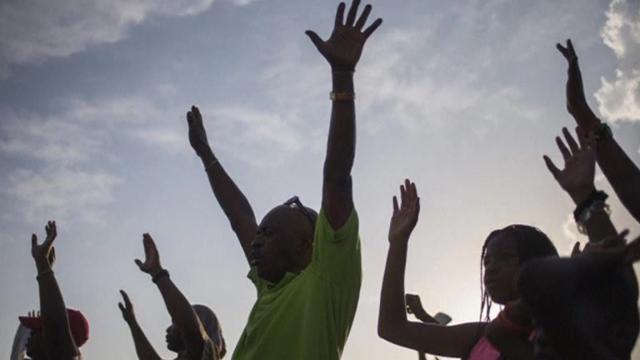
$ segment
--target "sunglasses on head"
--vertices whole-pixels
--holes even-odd
[[[283,205],[292,208],[300,210],[305,217],[310,221],[310,223],[314,224],[314,220],[312,215],[300,201],[298,196],[293,196],[293,197],[283,203]]]

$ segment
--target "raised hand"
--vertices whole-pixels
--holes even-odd
[[[582,129],[578,128],[576,130],[579,142],[579,145],[566,128],[562,129],[568,148],[564,143],[560,137],[556,137],[556,142],[565,162],[565,166],[562,171],[553,163],[547,155],[543,157],[547,167],[559,184],[572,198],[577,205],[595,190],[594,182],[596,158],[595,149],[591,145],[591,141],[587,140]]]
[[[153,240],[149,234],[145,233],[143,236],[143,243],[145,254],[145,260],[143,263],[140,259],[135,259],[136,264],[140,270],[153,276],[157,274],[163,270],[160,261],[159,253]]]
[[[361,15],[356,22],[356,17],[360,0],[353,0],[345,22],[344,17],[345,3],[341,2],[338,7],[336,15],[334,28],[330,38],[326,41],[322,40],[315,32],[307,29],[306,33],[321,54],[327,59],[333,70],[338,71],[354,71],[357,63],[361,56],[364,44],[368,38],[382,23],[382,19],[378,18],[368,27],[364,31],[362,30],[372,9],[371,5],[366,5]]]
[[[124,304],[121,302],[118,303],[118,307],[119,307],[122,313],[123,319],[129,324],[133,323],[137,320],[136,319],[133,306],[129,298],[127,293],[123,290],[120,290],[120,292],[124,302]]]
[[[53,243],[57,236],[57,231],[55,221],[49,221],[45,227],[46,235],[47,235],[45,240],[42,244],[38,244],[38,242],[36,234],[32,234],[32,240],[31,252],[39,271],[41,271],[52,268],[55,261],[55,248],[53,247]]]
[[[573,47],[571,40],[567,40],[566,47],[558,43],[556,46],[568,62],[568,78],[566,87],[567,107],[568,112],[572,114],[577,123],[581,127],[587,132],[597,127],[600,121],[592,111],[589,106],[585,98],[583,84],[577,56]]]
[[[201,114],[199,110],[196,106],[192,106],[190,111],[187,114],[187,120],[189,128],[189,140],[192,147],[198,156],[201,157],[208,155],[211,151],[208,141],[206,131],[204,127]]]
[[[410,235],[417,223],[420,207],[420,199],[418,196],[415,183],[410,182],[410,180],[406,179],[405,184],[400,186],[401,200],[400,206],[398,204],[398,200],[396,196],[393,197],[393,212],[389,232],[389,242],[404,242],[408,241]]]

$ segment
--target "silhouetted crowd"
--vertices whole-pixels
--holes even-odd
[[[575,204],[574,218],[578,228],[589,240],[582,250],[578,242],[569,256],[560,256],[552,241],[542,231],[530,225],[516,224],[491,231],[482,245],[480,268],[482,294],[479,321],[449,325],[451,318],[442,313],[431,316],[422,306],[419,296],[405,293],[404,282],[409,239],[419,217],[420,199],[416,184],[406,179],[392,200],[393,213],[388,234],[389,245],[379,305],[378,335],[385,340],[417,351],[422,360],[427,354],[473,360],[496,359],[629,359],[639,331],[638,286],[632,264],[640,259],[640,237],[627,241],[628,231],[619,231],[611,221],[607,194],[594,186],[595,168],[597,163],[620,201],[636,221],[640,221],[640,171],[616,141],[610,128],[593,113],[585,98],[578,58],[570,40],[556,46],[568,63],[567,108],[577,125],[575,135],[564,127],[555,141],[565,163],[558,167],[545,154],[543,158],[550,173]],[[249,264],[248,277],[256,287],[257,298],[241,336],[233,351],[232,359],[340,359],[357,310],[362,278],[360,224],[353,201],[351,172],[354,160],[356,139],[354,73],[366,41],[382,23],[380,17],[365,28],[372,8],[369,4],[359,13],[359,0],[354,0],[347,12],[344,2],[338,6],[333,31],[326,41],[310,30],[306,34],[331,67],[332,80],[330,125],[323,172],[322,201],[319,213],[304,205],[296,195],[271,209],[259,223],[248,200],[224,168],[209,143],[200,110],[194,105],[187,114],[189,142],[202,163],[215,197],[227,217]],[[36,266],[40,309],[21,317],[10,359],[59,360],[82,359],[80,348],[89,340],[89,323],[80,311],[67,308],[54,273],[56,225],[52,220],[45,225],[46,237],[41,243],[33,233],[31,252]],[[134,260],[141,272],[147,273],[163,299],[172,321],[166,332],[167,348],[177,354],[177,359],[203,360],[222,359],[227,351],[219,321],[208,306],[191,304],[162,265],[160,255],[151,235],[143,234],[144,260]],[[160,359],[137,320],[133,303],[125,291],[121,289],[122,301],[118,305],[129,328],[138,359]],[[497,316],[490,319],[490,309],[495,302],[502,307]],[[407,314],[412,314],[420,321],[410,321]]]

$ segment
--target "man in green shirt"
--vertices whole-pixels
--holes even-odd
[[[199,110],[194,105],[187,115],[190,142],[197,155],[201,158],[215,196],[230,222],[239,240],[251,268],[249,276],[257,288],[258,297],[249,317],[248,322],[233,355],[233,359],[340,359],[356,311],[361,281],[360,244],[358,236],[358,219],[353,205],[351,172],[355,153],[355,115],[353,74],[366,40],[383,21],[377,18],[368,28],[364,27],[372,7],[367,5],[358,19],[359,0],[354,0],[345,19],[345,3],[338,5],[334,29],[329,39],[325,42],[313,31],[306,32],[315,46],[331,65],[333,86],[331,94],[332,108],[327,150],[323,173],[322,208],[319,215],[309,208],[303,206],[296,197],[272,209],[258,225],[251,206],[246,198],[226,172],[210,148]]]

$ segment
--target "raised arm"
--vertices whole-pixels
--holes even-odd
[[[137,356],[139,360],[162,360],[149,341],[136,319],[133,306],[127,294],[124,290],[120,290],[121,296],[122,294],[124,304],[120,302],[118,305],[122,313],[123,318],[128,325],[132,334]]]
[[[598,242],[612,236],[616,236],[617,232],[606,211],[603,193],[596,190],[594,183],[596,157],[592,139],[587,139],[581,128],[576,130],[579,143],[575,140],[567,129],[563,127],[563,133],[566,145],[560,137],[556,137],[556,143],[564,159],[565,165],[561,171],[545,154],[544,159],[548,169],[560,185],[568,194],[576,205],[575,218],[580,228],[587,233],[590,242]]]
[[[193,360],[201,360],[206,334],[197,315],[192,308],[191,304],[170,279],[168,271],[162,268],[158,251],[154,242],[150,235],[146,233],[143,236],[143,242],[145,253],[145,262],[137,259],[135,261],[141,271],[151,275],[153,281],[158,287],[174,324],[182,336],[189,358]]]
[[[191,110],[187,114],[187,120],[189,128],[189,140],[192,147],[202,161],[204,167],[208,177],[210,185],[217,200],[228,219],[234,232],[239,240],[248,262],[249,261],[251,244],[255,236],[257,229],[257,222],[252,207],[242,192],[230,177],[222,166],[209,145],[201,114],[199,110],[196,106],[192,106]]]
[[[623,204],[636,220],[640,222],[640,170],[627,155],[615,140],[607,126],[603,124],[590,108],[586,100],[577,56],[570,40],[567,40],[566,47],[557,43],[557,47],[568,62],[568,78],[566,87],[567,99],[567,108],[585,134],[593,133],[597,134],[595,147],[597,162]]]
[[[330,64],[332,71],[333,90],[331,96],[333,102],[326,157],[324,165],[323,178],[323,190],[322,207],[330,224],[335,229],[339,229],[347,220],[353,208],[351,170],[353,165],[355,153],[355,134],[356,136],[353,75],[357,63],[362,53],[363,47],[367,39],[381,24],[382,20],[378,19],[365,29],[363,29],[372,8],[371,5],[367,5],[358,19],[356,18],[360,1],[354,0],[345,21],[344,17],[345,3],[340,3],[337,10],[333,32],[327,41],[323,41],[315,32],[308,30],[306,33],[318,50]]]
[[[53,264],[55,261],[55,251],[53,243],[57,236],[57,231],[55,222],[49,221],[45,228],[47,236],[45,240],[42,244],[38,244],[37,236],[33,233],[31,250],[38,272],[37,278],[39,287],[40,307],[41,315],[44,321],[44,331],[46,344],[50,358],[61,359],[75,359],[80,353],[75,343],[71,333],[67,311],[62,294],[52,269]]]
[[[409,236],[417,223],[420,207],[420,203],[415,184],[406,179],[404,186],[400,187],[401,197],[400,207],[395,195],[393,199],[393,213],[389,233],[389,249],[382,287],[378,326],[378,333],[380,337],[395,344],[423,352],[438,355],[454,357],[462,357],[466,355],[483,329],[483,323],[471,323],[452,326],[443,326],[438,324],[413,322],[407,320],[404,298],[404,280]]]

